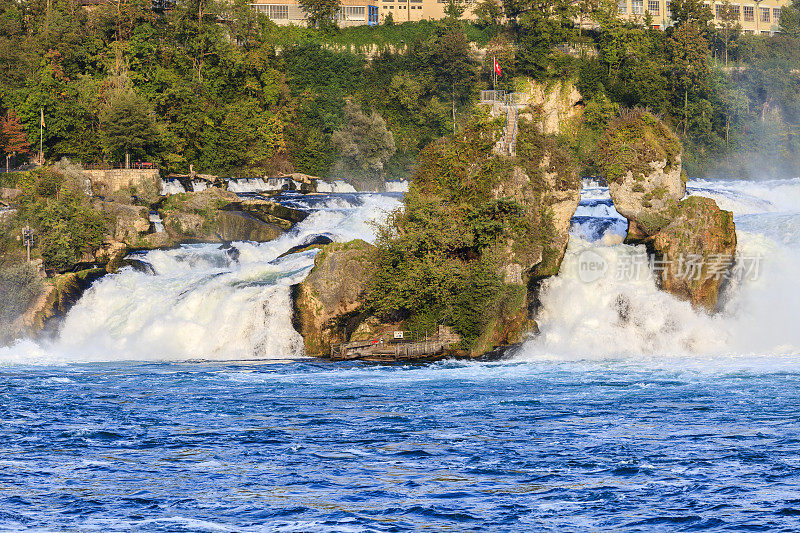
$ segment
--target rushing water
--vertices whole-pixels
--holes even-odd
[[[729,282],[720,313],[711,317],[657,290],[653,278],[582,280],[578,267],[584,252],[603,258],[612,273],[617,265],[644,256],[644,249],[620,244],[626,228],[603,188],[588,184],[573,223],[571,243],[560,274],[543,284],[539,336],[528,339],[512,359],[499,362],[445,362],[423,365],[334,364],[303,358],[301,340],[291,326],[289,286],[305,276],[313,263],[314,251],[280,257],[283,252],[320,234],[339,240],[374,238],[374,222],[399,205],[397,195],[351,194],[314,197],[286,194],[283,203],[308,210],[311,215],[291,232],[270,244],[234,243],[235,252],[212,244],[138,254],[154,274],[127,269],[97,281],[67,316],[56,339],[46,342],[23,341],[0,352],[0,530],[75,531],[377,531],[436,530],[665,531],[718,530],[797,531],[800,527],[800,333],[797,323],[800,313],[800,179],[780,182],[690,182],[690,193],[709,196],[736,213],[739,261],[759,257],[759,272]]]

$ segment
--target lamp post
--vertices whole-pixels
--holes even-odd
[[[33,231],[30,227],[26,225],[22,230],[23,242],[26,247],[27,251],[27,262],[30,263],[30,249],[34,242]]]

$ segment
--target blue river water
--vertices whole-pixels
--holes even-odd
[[[752,276],[733,279],[721,296],[722,309],[710,316],[661,291],[651,278],[582,280],[576,266],[587,249],[612,267],[627,257],[646,258],[646,250],[621,243],[627,224],[613,207],[606,187],[587,185],[572,223],[570,243],[559,275],[542,283],[538,336],[529,338],[507,361],[447,361],[422,365],[335,364],[304,358],[303,341],[292,325],[291,286],[303,279],[314,264],[314,251],[283,255],[322,236],[337,241],[374,240],[375,222],[399,206],[400,194],[285,195],[282,202],[309,211],[309,217],[283,236],[268,243],[234,243],[236,254],[216,244],[200,244],[136,255],[152,267],[147,273],[127,267],[94,283],[64,319],[54,338],[28,339],[0,350],[0,531],[138,531],[142,532],[365,531],[800,531],[800,281],[800,179],[773,182],[691,181],[688,192],[708,196],[735,213],[738,258],[761,266]]]
[[[416,366],[384,366],[298,362],[273,364],[185,363],[100,363],[0,368],[0,530],[77,531],[493,531],[689,531],[704,530],[797,531],[800,527],[800,365],[796,359],[745,364],[688,364],[680,360],[652,365],[628,361],[567,361],[445,362]]]

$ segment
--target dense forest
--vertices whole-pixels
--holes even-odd
[[[150,0],[132,0],[83,8],[76,0],[0,0],[0,106],[3,150],[19,163],[38,151],[42,116],[44,156],[52,162],[66,156],[85,165],[121,163],[127,155],[134,161],[153,161],[167,172],[197,171],[240,176],[295,170],[322,176],[345,176],[356,181],[407,176],[425,145],[466,125],[480,89],[491,87],[491,57],[498,57],[504,69],[499,88],[513,90],[516,76],[529,76],[546,84],[572,78],[583,95],[590,137],[624,107],[647,107],[681,135],[686,147],[686,168],[692,176],[796,176],[800,149],[800,25],[797,5],[784,8],[781,22],[784,32],[771,36],[746,35],[733,23],[717,29],[708,7],[698,0],[672,0],[674,26],[664,31],[650,29],[649,20],[624,21],[617,17],[615,2],[485,0],[477,7],[477,22],[461,21],[462,8],[453,3],[445,20],[341,29],[280,28],[242,1],[178,0],[170,10],[154,9]],[[588,174],[593,170],[590,140],[573,145]],[[575,26],[576,17],[595,22],[592,31]]]

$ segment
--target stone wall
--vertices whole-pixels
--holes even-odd
[[[85,170],[91,181],[94,194],[102,196],[108,196],[120,190],[130,188],[134,188],[141,191],[154,189],[158,190],[160,186],[160,174],[158,169],[114,169],[112,170]]]

